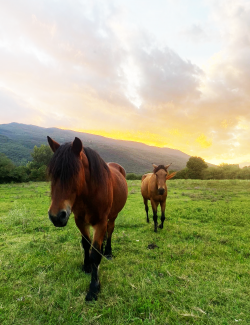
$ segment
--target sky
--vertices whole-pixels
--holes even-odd
[[[118,139],[142,142],[151,145],[178,149],[192,156],[198,156],[213,164],[250,162],[250,0],[81,0],[32,0],[12,1],[0,0],[0,124],[14,122],[37,125],[43,127],[57,127],[96,134]]]

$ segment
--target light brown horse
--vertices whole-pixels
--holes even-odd
[[[158,227],[162,229],[165,218],[165,212],[167,193],[167,189],[166,180],[170,179],[175,176],[175,172],[169,174],[168,169],[171,164],[167,165],[168,166],[160,165],[158,166],[153,164],[154,169],[153,173],[144,174],[142,177],[141,191],[144,201],[145,209],[147,217],[147,221],[149,224],[148,209],[148,201],[150,199],[153,212],[154,227],[154,231],[157,232],[157,208],[160,203],[161,209],[161,223]]]
[[[107,241],[104,254],[109,260],[112,256],[111,239],[116,217],[125,205],[128,193],[125,175],[125,170],[119,165],[115,163],[106,164],[98,154],[92,149],[83,147],[81,140],[77,138],[71,143],[61,145],[47,136],[49,145],[54,153],[47,170],[51,180],[51,204],[48,212],[49,218],[57,228],[66,226],[71,212],[74,212],[75,222],[82,235],[82,244],[85,254],[83,269],[84,273],[91,273],[91,281],[89,290],[86,296],[86,301],[97,300],[97,296],[100,290],[100,283],[98,275],[98,271],[103,252],[103,242],[105,234],[107,233]],[[93,227],[94,231],[92,248],[90,253],[91,242],[89,229],[90,225]]]

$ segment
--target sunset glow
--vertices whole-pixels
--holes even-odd
[[[1,1],[0,21],[0,124],[14,122],[37,125],[44,127],[55,127],[90,133],[116,139],[140,142],[153,146],[174,148],[191,155],[199,156],[214,164],[250,162],[250,41],[249,37],[250,23],[250,2],[246,0],[208,0],[174,1],[170,0],[106,1],[72,1],[64,0],[60,2],[43,0],[38,7],[30,0],[25,0],[20,3],[13,0]]]

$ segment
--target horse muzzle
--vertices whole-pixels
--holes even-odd
[[[50,214],[50,211],[48,211],[49,218],[54,225],[54,226],[58,227],[62,227],[66,226],[71,212],[71,210],[69,209],[65,210],[61,210],[57,215],[58,216],[52,216],[54,215]]]
[[[158,188],[158,193],[159,195],[163,195],[165,191],[165,189],[163,188]]]

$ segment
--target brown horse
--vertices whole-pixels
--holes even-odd
[[[141,191],[144,201],[145,209],[147,217],[147,221],[149,224],[148,209],[148,201],[150,199],[153,212],[154,227],[154,231],[157,232],[157,208],[160,203],[161,209],[161,223],[158,227],[162,229],[165,218],[165,212],[167,193],[167,189],[166,180],[170,179],[175,176],[176,172],[169,174],[167,169],[172,164],[166,165],[168,166],[160,165],[158,166],[153,164],[154,169],[153,173],[144,174],[142,177]]]
[[[106,164],[98,154],[93,150],[89,148],[84,148],[80,139],[76,138],[72,143],[67,143],[60,145],[49,137],[47,137],[49,145],[54,153],[47,170],[51,180],[51,204],[48,212],[49,218],[56,227],[65,227],[72,211],[74,214],[75,222],[82,235],[82,244],[85,254],[83,269],[84,273],[91,273],[91,281],[89,290],[86,296],[86,301],[97,300],[97,296],[100,290],[100,283],[98,275],[98,271],[103,252],[103,242],[105,234],[107,233],[107,241],[104,254],[107,258],[111,259],[112,254],[111,239],[114,228],[115,219],[124,206],[126,202],[128,190],[125,175],[125,170],[119,165],[115,163]],[[92,249],[90,253],[91,242],[89,228],[90,224],[94,230]]]

